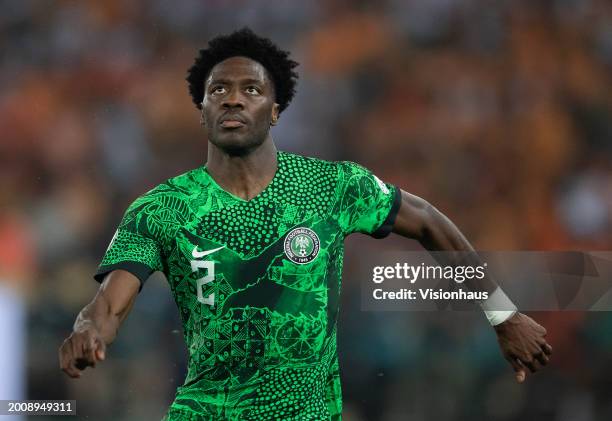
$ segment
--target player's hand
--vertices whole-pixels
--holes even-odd
[[[73,378],[80,378],[83,370],[89,366],[95,367],[96,363],[105,359],[106,348],[106,344],[97,330],[93,327],[87,327],[74,332],[64,341],[59,349],[59,360],[61,369],[69,376]]]
[[[546,333],[546,329],[531,318],[518,312],[504,322],[494,327],[497,334],[499,344],[502,352],[505,358],[511,365],[515,371],[517,381],[521,383],[525,380],[528,369],[533,374],[548,364],[552,352],[552,348],[545,339]]]

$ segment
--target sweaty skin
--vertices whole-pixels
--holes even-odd
[[[275,125],[279,116],[279,106],[274,100],[274,87],[263,65],[244,57],[232,57],[214,66],[205,84],[205,93],[202,105],[202,122],[208,134],[208,158],[207,167],[210,174],[223,189],[244,200],[250,200],[264,190],[273,178],[278,166],[275,146],[269,132],[270,126]],[[93,300],[79,313],[70,336],[64,341],[59,350],[60,367],[71,377],[78,378],[86,367],[94,367],[106,357],[106,348],[114,339],[120,326],[131,309],[139,290],[140,280],[125,270],[114,270],[106,276]],[[402,200],[393,231],[402,236],[418,240],[427,250],[473,252],[473,248],[453,223],[423,199],[402,191]],[[546,330],[526,315],[518,313],[495,328],[502,353],[516,371],[516,377],[519,382],[524,381],[528,369],[533,373],[546,364],[553,348],[545,341]],[[494,288],[494,284],[476,286],[489,292]]]

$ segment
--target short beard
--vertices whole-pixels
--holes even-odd
[[[220,148],[223,152],[232,157],[243,157],[248,155],[260,146],[262,145],[260,144],[248,147],[222,147],[218,145],[215,145]]]
[[[228,155],[232,157],[242,157],[247,156],[261,146],[262,146],[266,139],[267,133],[262,140],[255,143],[249,143],[245,146],[246,145],[223,145],[215,141],[209,140],[211,143]]]

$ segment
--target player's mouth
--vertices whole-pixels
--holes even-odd
[[[246,125],[245,121],[240,117],[238,116],[226,116],[221,119],[220,124],[222,128],[230,129],[234,129],[242,127]]]

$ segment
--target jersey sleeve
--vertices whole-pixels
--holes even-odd
[[[367,234],[375,238],[384,238],[391,232],[401,203],[401,196],[400,189],[391,184],[385,183],[365,168],[352,162],[340,162],[341,170],[340,174],[341,184],[340,190],[341,194],[340,218],[339,222],[346,235],[356,232]]]
[[[157,204],[145,195],[136,200],[128,207],[105,253],[94,277],[96,281],[101,282],[107,273],[117,269],[123,269],[135,275],[140,281],[140,290],[149,276],[154,272],[163,269],[161,248],[158,229],[160,217]]]

